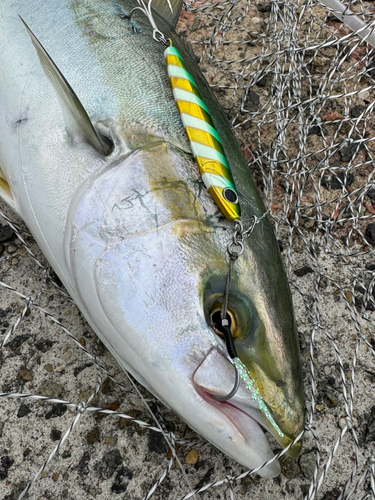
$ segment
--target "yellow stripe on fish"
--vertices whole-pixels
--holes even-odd
[[[196,161],[199,167],[203,182],[217,205],[225,217],[231,220],[237,220],[240,216],[240,210],[237,193],[231,171],[218,133],[215,128],[206,105],[201,98],[194,80],[187,70],[180,54],[176,48],[171,45],[164,52],[169,77],[175,100]]]

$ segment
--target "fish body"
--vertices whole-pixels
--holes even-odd
[[[227,120],[204,79],[189,48],[179,38],[168,23],[155,14],[159,29],[173,41],[196,85],[218,133],[235,182],[243,222],[259,217],[250,238],[244,240],[244,252],[234,263],[228,305],[235,345],[245,371],[238,392],[228,403],[217,402],[210,396],[228,393],[233,385],[234,368],[228,357],[224,340],[212,327],[212,316],[221,308],[228,269],[227,245],[233,235],[234,222],[224,218],[204,185],[174,99],[164,58],[164,47],[153,40],[151,26],[139,11],[129,16],[136,3],[129,0],[119,3],[112,0],[63,0],[5,1],[0,4],[0,66],[6,70],[0,73],[0,161],[3,183],[2,197],[19,213],[82,313],[122,367],[212,443],[249,468],[258,467],[273,456],[258,421],[285,447],[304,429],[304,409],[300,358],[291,298],[276,239],[259,194]],[[103,154],[76,130],[65,101],[48,78],[30,38],[18,15],[22,16],[74,90],[99,134],[113,144],[110,153]],[[272,477],[280,473],[277,461],[259,470],[260,475]]]

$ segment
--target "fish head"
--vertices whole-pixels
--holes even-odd
[[[249,468],[258,467],[274,457],[259,424],[266,428],[284,448],[302,431],[304,418],[300,360],[291,299],[280,256],[270,223],[265,217],[256,226],[250,238],[244,238],[244,252],[234,263],[228,298],[228,313],[235,345],[244,372],[236,395],[227,402],[218,402],[212,396],[229,393],[234,381],[234,367],[228,356],[224,340],[216,325],[225,292],[229,263],[227,247],[235,225],[223,220],[202,186],[192,160],[185,153],[169,144],[156,142],[148,147],[136,151],[95,173],[76,193],[69,217],[66,244],[66,260],[71,272],[76,301],[94,329],[122,366],[136,377],[142,384],[179,415],[195,430],[230,456]],[[276,461],[259,470],[261,476],[274,477],[281,471]],[[251,390],[245,385],[251,380]]]
[[[258,225],[250,237],[255,241],[245,243],[245,251],[236,261],[231,278],[227,303],[227,317],[237,356],[234,362],[241,381],[238,392],[226,402],[218,402],[208,399],[213,405],[226,407],[224,411],[231,414],[235,422],[236,414],[235,408],[259,422],[276,440],[284,448],[289,445],[304,431],[304,403],[301,366],[297,334],[291,298],[278,250],[272,234],[264,240],[264,232],[272,231],[267,220],[264,225]],[[211,351],[197,370],[194,376],[195,383],[205,395],[222,397],[231,392],[235,377],[235,368],[229,364],[225,349],[219,348]],[[205,281],[204,296],[204,313],[207,322],[218,336],[224,338],[220,327],[223,303],[227,286],[228,268],[223,270],[221,275],[211,270],[211,276]],[[290,446],[288,454],[293,457],[298,457],[301,447],[301,440]],[[268,241],[267,249],[257,244],[258,241]]]

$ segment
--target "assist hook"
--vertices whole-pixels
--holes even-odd
[[[226,280],[224,299],[223,305],[221,311],[221,324],[216,327],[223,335],[225,340],[228,354],[231,359],[234,360],[238,357],[231,332],[227,313],[229,296],[229,292],[232,275],[233,266],[238,257],[242,254],[244,249],[242,239],[238,238],[239,229],[243,231],[242,224],[237,222],[233,240],[229,246],[228,244],[229,264],[229,268]],[[229,400],[237,393],[240,382],[240,376],[236,364],[232,362],[235,372],[235,381],[232,389],[226,396],[219,396],[211,395],[212,398],[221,402]],[[237,246],[239,250],[234,249]]]
[[[229,326],[229,320],[225,317],[221,319],[221,327],[217,327],[221,333],[223,333],[226,343],[228,354],[232,360],[238,357],[237,355],[233,340]],[[238,370],[235,364],[233,362],[233,366],[235,370],[235,380],[234,385],[232,389],[229,393],[224,396],[217,396],[211,394],[211,397],[217,401],[221,402],[226,401],[230,399],[237,393],[239,386],[240,382],[240,378]]]

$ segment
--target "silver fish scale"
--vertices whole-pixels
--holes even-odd
[[[148,22],[140,12],[135,11],[131,19],[126,18],[131,9],[123,11],[116,3],[109,7],[107,2],[87,2],[67,2],[72,4],[76,22],[83,34],[84,39],[97,59],[103,73],[104,79],[117,102],[119,109],[120,123],[124,130],[119,130],[122,140],[132,149],[142,144],[144,137],[136,138],[138,126],[140,134],[144,136],[145,132],[167,140],[184,150],[190,152],[190,148],[176,107],[171,99],[172,93],[163,57],[163,47],[152,40],[152,31]],[[95,91],[95,81],[90,84]],[[108,37],[112,41],[108,45]],[[134,7],[138,4],[134,1]]]

